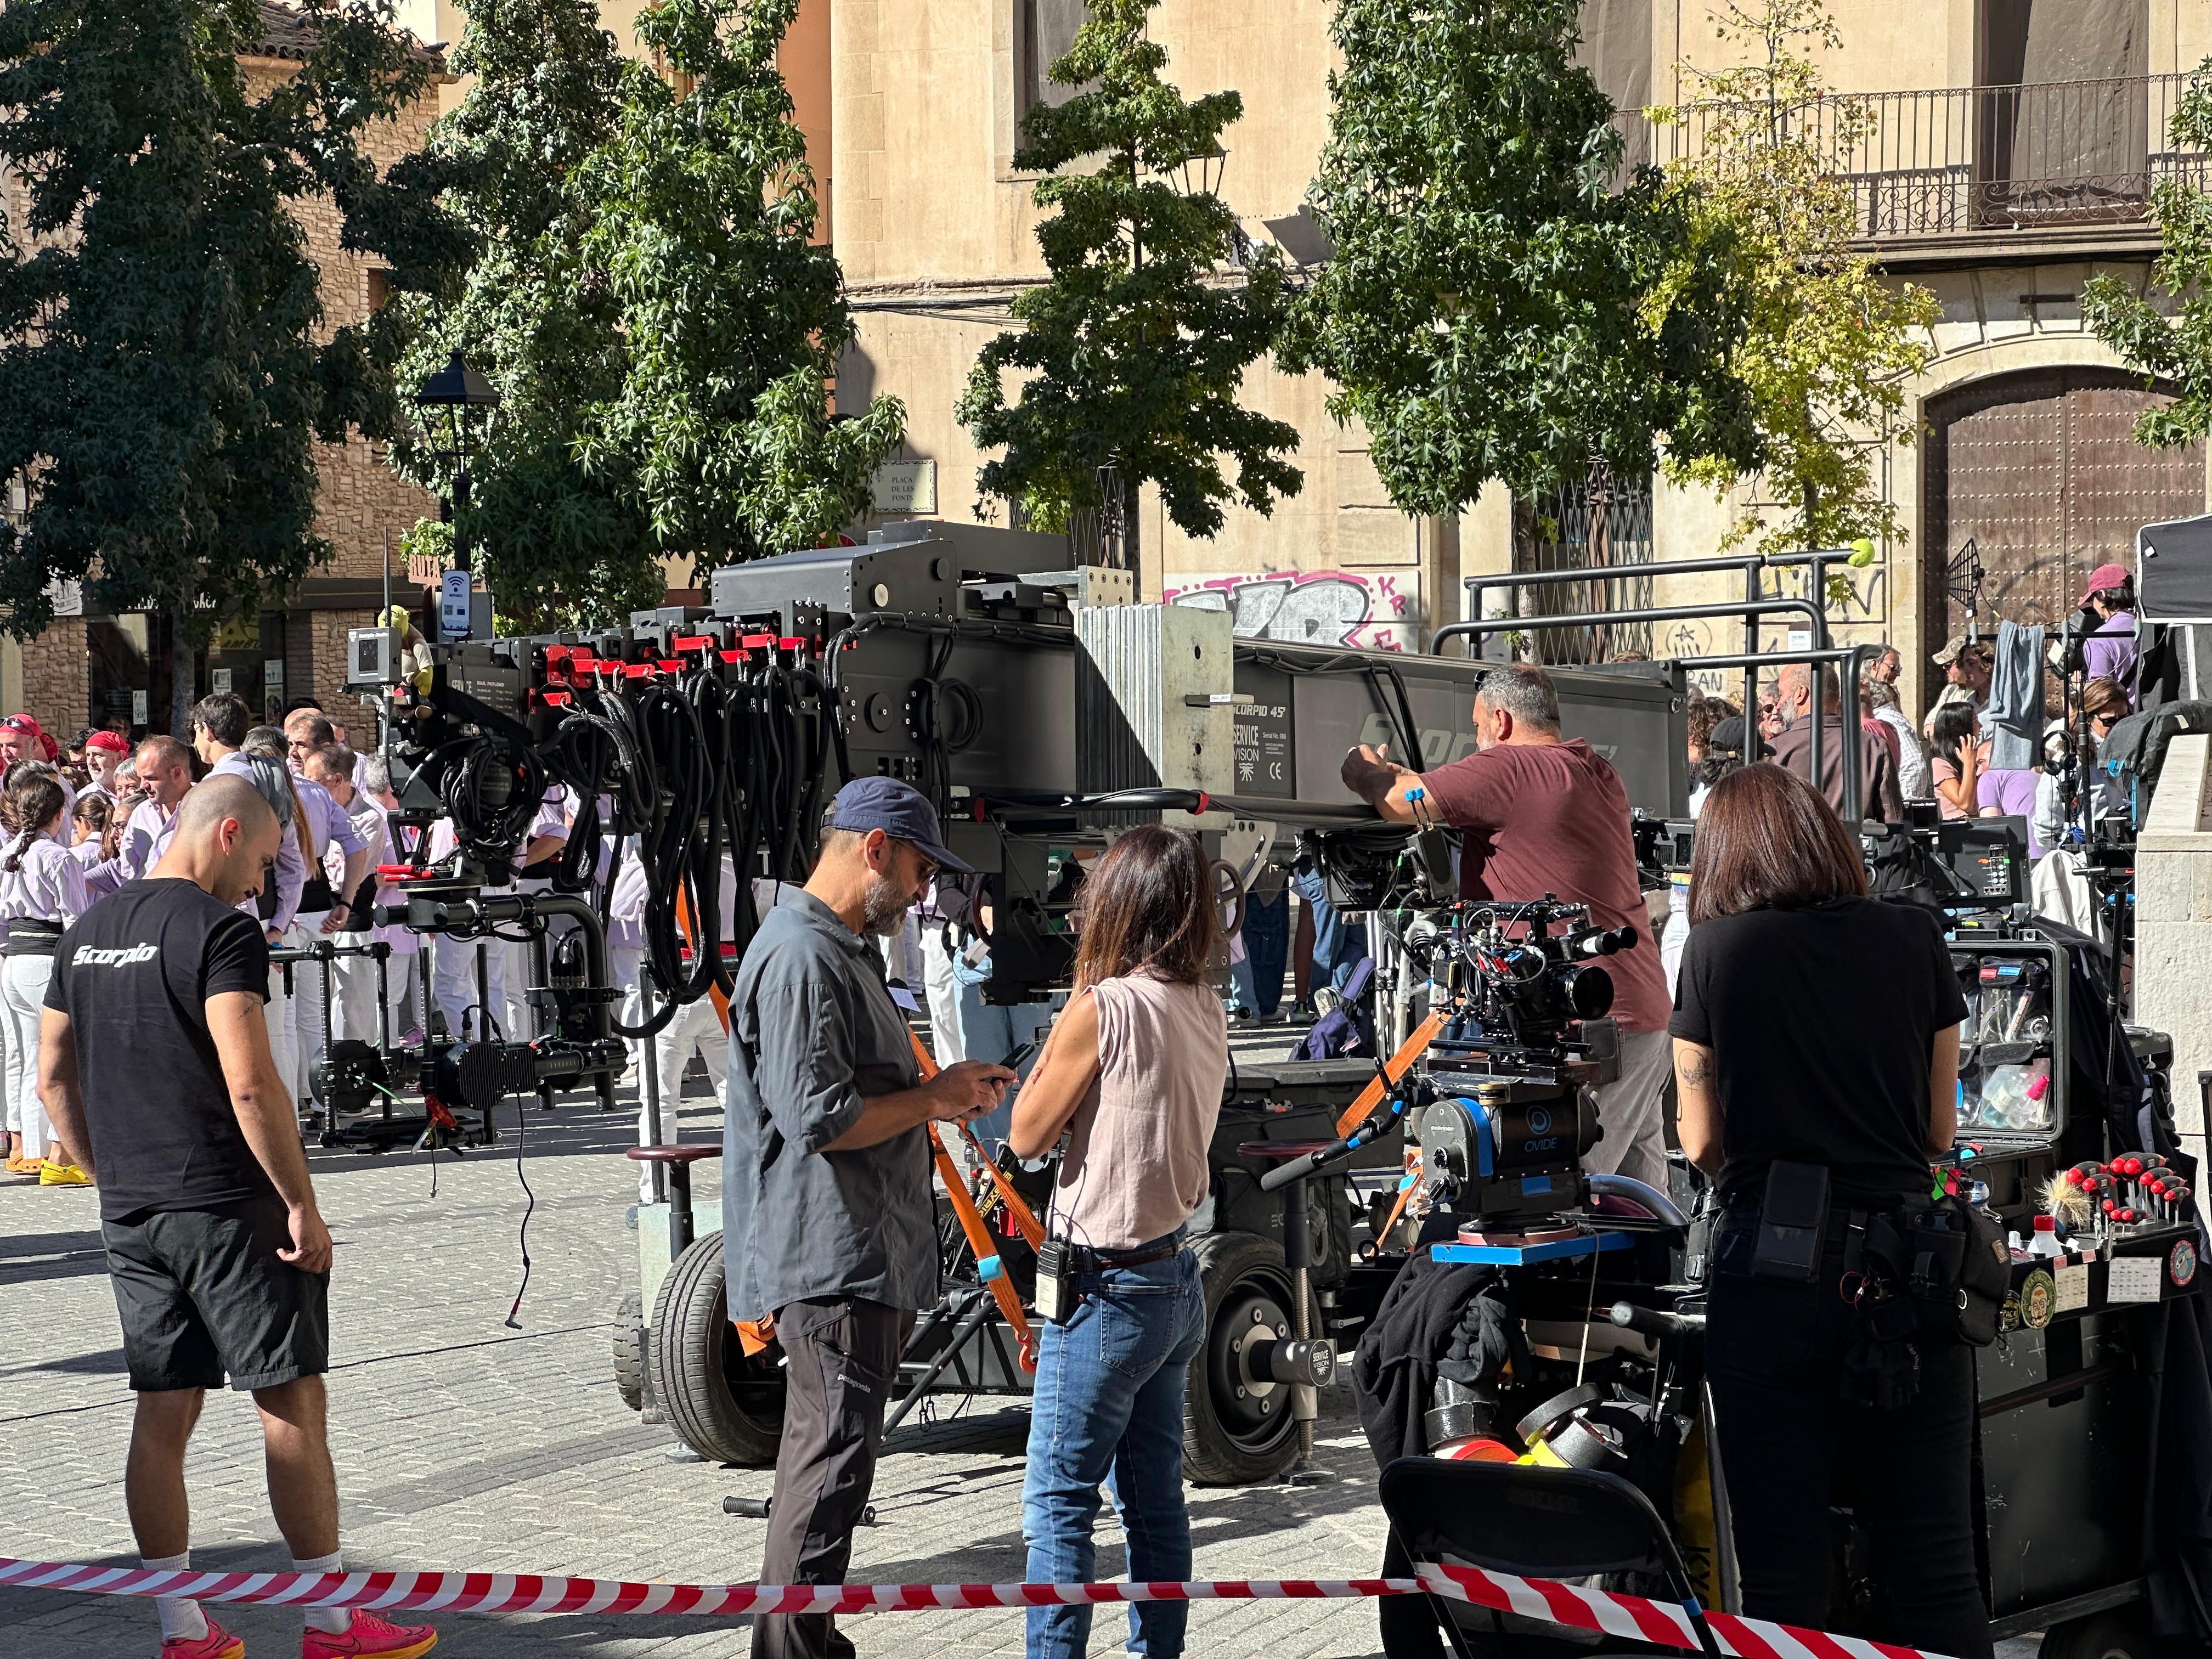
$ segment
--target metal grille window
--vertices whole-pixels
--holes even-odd
[[[1514,569],[1520,572],[1590,568],[1649,562],[1653,558],[1651,478],[1649,473],[1625,478],[1595,466],[1588,478],[1514,501]],[[1647,576],[1557,584],[1520,591],[1518,615],[1565,615],[1651,605],[1653,585]],[[1627,653],[1651,653],[1650,624],[1638,623],[1541,631],[1532,635],[1538,662],[1567,664],[1621,660]]]

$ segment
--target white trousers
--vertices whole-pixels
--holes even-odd
[[[920,946],[922,961],[925,998],[930,1021],[933,1054],[940,1068],[967,1059],[960,1010],[960,988],[953,977],[953,955],[942,945],[945,930],[941,923],[926,921],[921,923]]]
[[[24,1158],[44,1158],[52,1138],[38,1089],[38,1037],[42,1005],[53,969],[53,957],[39,954],[7,957],[0,971],[0,1008],[4,1008],[6,1030],[4,1073],[10,1127],[22,1135]]]
[[[529,1041],[536,1033],[534,1016],[526,1000],[532,980],[531,945],[515,941],[493,941],[489,947],[495,952],[505,952],[501,1008],[499,1016],[508,1042]]]
[[[325,991],[322,963],[302,962],[293,967],[293,994],[287,1014],[293,1048],[292,1070],[284,1073],[295,1102],[316,1094],[313,1085],[313,1068],[321,1062],[324,1050],[323,1011]],[[299,915],[284,939],[289,948],[303,949],[326,937],[321,929],[329,912]]]
[[[504,1023],[508,945],[497,939],[459,940],[440,935],[426,938],[423,945],[433,951],[432,997],[437,1011],[444,1016],[449,1035],[459,1039],[465,1013],[471,1038],[480,1039],[485,1035],[483,1008],[480,1006],[476,969],[478,945],[485,949],[487,980],[483,1004],[489,1006],[495,1025]]]
[[[6,1055],[18,1046],[9,1031],[5,1017],[0,1017],[0,1094],[4,1094],[4,1100],[0,1100],[0,1113],[4,1113],[4,1127],[8,1133],[20,1135],[22,1127],[20,1096],[6,1088]]]
[[[366,957],[341,957],[333,962],[332,1032],[335,1038],[374,1043],[379,1037],[378,973],[376,962]],[[393,999],[393,1014],[398,1016],[399,1001],[406,988],[412,959],[395,955],[386,965],[386,981]],[[349,933],[331,936],[343,945],[366,944],[373,936],[365,933]],[[404,1027],[395,1023],[392,1035],[396,1038]]]
[[[684,1074],[696,1053],[708,1069],[717,1098],[726,1108],[728,1040],[711,995],[680,1008],[654,1039],[654,1060],[659,1097],[660,1146],[681,1145],[680,1109]],[[620,1007],[623,1024],[635,1026],[644,1018],[642,985],[643,951],[619,946],[610,951],[610,969],[614,985],[624,994]],[[639,1094],[638,1145],[653,1146],[647,1103],[643,1039],[626,1039],[634,1069],[633,1082]],[[639,1164],[640,1201],[649,1202],[653,1197],[650,1166]]]

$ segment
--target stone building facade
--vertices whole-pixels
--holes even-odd
[[[2212,52],[2212,8],[2156,0],[1831,0],[1843,45],[1822,58],[1830,85],[1862,99],[1874,130],[1848,168],[1863,204],[1861,245],[1893,278],[1925,284],[1942,306],[1929,368],[1906,387],[1913,435],[1876,459],[1908,535],[1852,577],[1856,599],[1829,617],[1839,640],[1889,638],[1905,650],[1907,699],[1917,702],[1940,676],[1924,659],[1961,622],[1949,569],[1971,540],[1987,570],[1981,622],[2044,611],[2069,580],[2131,545],[2134,526],[2205,507],[2203,448],[2154,454],[2127,436],[2134,414],[2156,397],[2082,329],[2078,296],[2091,272],[2113,269],[2142,283],[2159,241],[2146,206],[2154,181],[2179,170],[2203,178],[2204,157],[2172,152],[2166,125],[2187,74]],[[1084,16],[1084,0],[831,0],[834,237],[862,325],[841,390],[900,394],[910,412],[909,453],[934,486],[901,508],[960,520],[1004,510],[975,500],[979,456],[951,411],[978,349],[1007,322],[1006,302],[1042,276],[1029,179],[1012,163],[1018,117],[1031,100],[1060,96],[1042,72]],[[1465,615],[1467,578],[1558,566],[1709,556],[1752,488],[1729,501],[1640,478],[1524,502],[1496,488],[1455,520],[1415,520],[1396,513],[1378,485],[1360,432],[1339,427],[1325,411],[1326,383],[1258,368],[1247,380],[1249,404],[1298,428],[1305,489],[1268,519],[1238,510],[1212,541],[1184,538],[1148,498],[1139,526],[1145,589],[1232,609],[1244,631],[1417,648],[1434,626]],[[1185,95],[1237,88],[1244,116],[1226,132],[1222,194],[1253,238],[1303,251],[1297,218],[1328,129],[1328,0],[1161,0],[1150,27]],[[1584,0],[1584,59],[1622,112],[1632,155],[1660,159],[1687,139],[1641,120],[1645,106],[1695,104],[1699,72],[1723,65],[1709,0]],[[1682,604],[1741,592],[1740,576],[1613,586],[1615,602]],[[1741,635],[1713,623],[1676,638],[1632,638],[1656,655],[1739,648]]]

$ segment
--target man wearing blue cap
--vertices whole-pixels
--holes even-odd
[[[868,776],[847,784],[833,803],[813,874],[803,889],[786,889],[749,945],[729,997],[730,1051],[724,1168],[724,1233],[729,1316],[738,1321],[772,1318],[787,1359],[787,1403],[761,1583],[840,1583],[870,1491],[890,1386],[915,1313],[938,1299],[938,1265],[927,1122],[968,1120],[996,1107],[1016,1073],[1000,1065],[963,1060],[924,1083],[873,938],[894,931],[938,872],[973,873],[945,847],[936,812],[921,792],[896,779]],[[828,1613],[757,1617],[751,1646],[755,1659],[823,1659],[854,1651]]]

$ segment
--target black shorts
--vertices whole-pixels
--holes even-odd
[[[131,1222],[103,1221],[102,1234],[120,1317],[131,1388],[137,1392],[221,1388],[227,1372],[233,1389],[249,1390],[273,1387],[328,1370],[327,1273],[308,1273],[278,1259],[277,1249],[290,1247],[288,1210],[272,1194],[209,1207],[148,1213]]]

